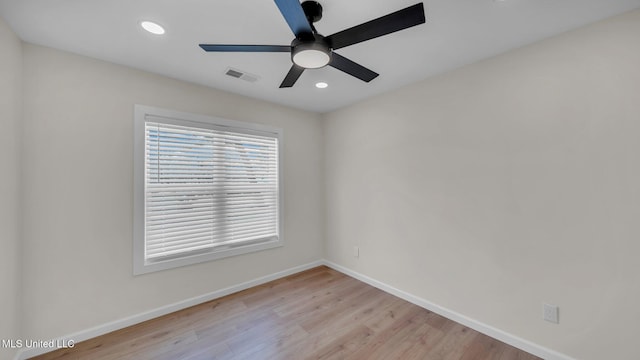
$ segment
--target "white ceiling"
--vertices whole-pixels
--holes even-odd
[[[316,112],[327,112],[369,97],[539,40],[607,17],[640,7],[640,0],[424,0],[427,23],[383,37],[341,49],[336,52],[379,73],[379,77],[368,84],[330,67],[305,72],[292,89],[278,89],[279,85],[291,66],[290,57],[288,53],[206,53],[198,47],[198,43],[257,44],[288,45],[294,37],[272,0],[0,0],[0,14],[24,41],[48,46],[256,98]],[[321,34],[328,35],[414,4],[420,0],[352,1],[320,0],[324,8],[324,18],[315,25]],[[227,67],[232,67],[260,76],[260,80],[252,83],[232,78],[223,74]],[[151,35],[139,27],[140,20],[153,20],[163,25],[168,32],[163,36]],[[320,80],[329,83],[329,88],[320,90],[313,85]]]

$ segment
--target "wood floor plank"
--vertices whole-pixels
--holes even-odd
[[[339,313],[334,312],[334,316],[314,317],[300,321],[301,326],[310,333],[319,332],[330,330],[334,332],[347,328],[352,325],[366,322],[378,316],[380,311],[392,305],[397,298],[386,293],[380,294],[375,291],[375,296],[368,296],[359,300],[361,302],[351,303],[349,309]]]
[[[297,314],[287,316],[288,319],[300,322],[305,329],[311,332],[317,329],[335,328],[334,322],[343,317],[347,317],[351,312],[356,311],[358,307],[372,298],[378,290],[370,287],[364,287],[348,294],[331,298],[327,298],[325,303],[321,303],[313,308],[309,313]],[[322,312],[322,316],[307,316],[317,314]]]
[[[467,360],[492,359],[496,359],[500,357],[502,352],[503,352],[504,348],[499,346],[500,344],[497,340],[478,334],[471,343],[463,355],[460,360]]]
[[[310,358],[319,359],[344,359],[346,358],[371,342],[375,334],[372,330],[367,327],[362,325],[358,325],[351,330],[351,331],[329,343],[315,352],[311,354]]]
[[[33,358],[39,360],[152,360],[247,360],[266,359],[273,360],[330,359],[353,360],[392,359],[405,360],[421,359],[432,360],[535,360],[539,358],[484,335],[329,268],[321,266],[170,314],[77,344],[74,348],[56,351]]]
[[[306,295],[301,297],[296,303],[282,303],[273,310],[281,316],[291,316],[295,317],[312,311],[331,308],[348,297],[370,289],[366,284],[353,284],[344,277],[341,281],[337,282],[329,286],[309,291]]]
[[[376,333],[374,340],[360,349],[350,358],[361,359],[389,359],[391,354],[402,341],[424,323],[424,317],[429,313],[423,309],[416,306],[409,306],[407,312],[404,312],[402,316],[394,317],[392,322],[387,326]]]
[[[260,359],[277,358],[283,353],[286,348],[290,347],[306,338],[308,334],[298,326],[292,326],[282,327],[261,335],[256,339],[251,338],[257,335],[257,333],[245,333],[246,336],[234,338],[230,345],[231,349],[236,355],[238,359]]]
[[[446,336],[444,332],[433,327],[427,323],[424,324],[420,325],[413,331],[393,349],[389,352],[388,359],[421,359],[439,342]]]
[[[446,335],[444,339],[434,346],[434,348],[429,351],[428,359],[441,360],[460,360],[475,337],[478,335],[484,336],[460,324],[454,323],[451,326],[447,326]]]

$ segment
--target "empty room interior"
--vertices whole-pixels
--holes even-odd
[[[45,359],[464,359],[639,360],[640,275],[640,0],[446,0],[340,1],[258,0],[236,1],[104,0],[82,1],[0,0],[0,360]]]

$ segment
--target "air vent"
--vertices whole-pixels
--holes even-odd
[[[240,78],[243,74],[244,73],[240,72],[230,69],[229,68],[225,74],[236,78]]]
[[[225,74],[232,77],[244,80],[250,82],[255,82],[259,80],[259,76],[252,74],[246,72],[241,70],[230,67],[226,69]]]

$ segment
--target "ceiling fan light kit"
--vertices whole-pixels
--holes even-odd
[[[292,87],[306,69],[316,69],[328,65],[368,83],[379,75],[375,72],[334,52],[335,50],[425,23],[424,4],[420,3],[331,35],[326,37],[318,33],[313,24],[322,18],[322,5],[315,1],[306,1],[300,4],[298,0],[275,0],[276,4],[295,36],[290,46],[280,45],[234,45],[200,44],[201,48],[208,52],[290,52],[293,65],[281,84],[280,88]]]
[[[317,34],[310,40],[294,39],[291,45],[292,51],[291,49],[292,60],[294,63],[306,69],[314,69],[326,66],[331,61],[331,48],[323,36]]]

